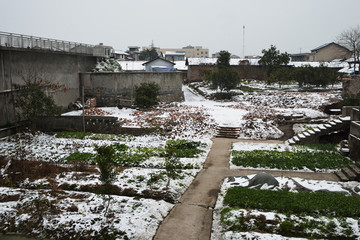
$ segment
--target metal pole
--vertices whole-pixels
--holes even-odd
[[[82,121],[83,125],[83,129],[84,133],[86,131],[85,126],[85,111],[84,96],[84,85],[82,81],[82,100],[83,112],[82,116],[83,115]]]
[[[245,59],[245,25],[243,25],[243,59]]]

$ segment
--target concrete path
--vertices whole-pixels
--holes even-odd
[[[214,138],[213,143],[203,168],[175,206],[159,227],[154,239],[159,240],[187,240],[192,239],[209,240],[211,233],[213,208],[214,208],[223,181],[225,177],[247,175],[256,173],[264,170],[247,170],[243,169],[229,170],[229,160],[232,143],[241,141],[241,140],[222,138]],[[323,180],[338,181],[338,179],[334,174],[328,173],[297,172],[293,171],[285,171],[265,170],[275,176],[295,177],[299,177],[307,179]]]

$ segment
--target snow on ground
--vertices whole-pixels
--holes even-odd
[[[163,159],[153,157],[142,163],[141,167],[123,169],[117,177],[114,185],[119,186],[123,189],[130,189],[139,197],[128,197],[112,195],[108,210],[106,196],[87,192],[77,192],[84,187],[100,186],[99,173],[83,174],[74,171],[58,174],[52,179],[25,180],[22,186],[32,186],[32,189],[41,188],[53,181],[58,185],[74,185],[74,191],[41,190],[17,189],[2,187],[0,199],[13,198],[13,201],[0,201],[0,221],[5,224],[10,222],[17,213],[16,223],[22,225],[29,221],[29,211],[36,211],[39,202],[45,203],[47,209],[38,220],[44,225],[44,229],[57,234],[61,232],[82,234],[88,233],[97,235],[106,225],[110,225],[110,232],[116,230],[125,232],[128,237],[134,239],[151,239],[160,223],[174,205],[170,203],[141,197],[144,191],[165,192],[177,200],[192,182],[199,169],[184,170],[178,179],[171,180],[168,190],[166,188],[167,182],[164,176]],[[171,131],[165,136],[156,135],[137,137],[133,139],[116,139],[117,142],[126,144],[130,147],[163,147],[169,138],[185,138],[206,143],[205,153],[199,157],[190,159],[183,158],[179,160],[184,164],[190,163],[197,167],[201,168],[211,147],[211,138],[214,134],[216,125],[242,127],[242,138],[261,139],[272,137],[281,137],[282,133],[278,128],[274,120],[280,115],[285,116],[301,115],[309,118],[328,117],[319,110],[320,105],[328,103],[340,96],[339,92],[322,93],[276,92],[248,93],[237,90],[238,95],[230,101],[211,101],[195,93],[191,88],[184,86],[185,102],[163,105],[151,111],[145,112],[127,108],[101,108],[110,116],[118,117],[125,127],[152,127],[157,126]],[[74,139],[65,139],[42,133],[26,135],[22,139],[0,138],[0,155],[19,157],[27,153],[30,159],[39,160],[61,164],[67,156],[76,151],[94,153],[94,145],[109,145],[114,142],[110,140]],[[257,149],[286,150],[289,146],[282,144],[242,143],[233,145],[233,149],[252,150]],[[307,188],[314,188],[314,183],[319,188],[335,189],[334,184],[323,182],[305,182],[300,179],[282,179],[283,185],[293,186],[294,180]],[[261,239],[283,239],[278,236],[249,233],[240,233]],[[234,183],[246,184],[246,180],[237,177]],[[63,115],[81,115],[83,111],[74,111]],[[218,215],[215,219],[214,230],[219,222]],[[233,237],[238,238],[235,233],[226,233]],[[1,170],[2,176],[9,165]],[[55,201],[56,194],[63,198]],[[230,186],[223,184],[223,190]],[[218,239],[215,232],[213,239]],[[216,209],[220,209],[221,205],[217,205]],[[217,204],[221,204],[221,197]],[[32,231],[36,231],[35,226]]]
[[[30,232],[34,235],[39,233],[37,228],[31,228],[32,224],[36,225],[41,223],[43,232],[50,233],[54,240],[59,237],[72,239],[76,236],[80,237],[89,236],[97,236],[101,235],[106,239],[113,233],[119,240],[122,234],[127,239],[151,239],[154,235],[159,225],[174,205],[163,201],[158,201],[150,199],[138,199],[130,197],[117,196],[113,195],[103,195],[83,192],[67,191],[55,192],[51,190],[28,190],[0,187],[1,197],[5,196],[14,201],[0,202],[0,223],[5,227],[13,221],[16,215],[16,222],[18,226],[26,227],[30,226]],[[40,207],[42,212],[39,212],[37,218],[30,218],[29,212],[38,211]],[[59,198],[60,200],[54,197],[54,193]]]

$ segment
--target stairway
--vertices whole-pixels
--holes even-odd
[[[347,128],[349,128],[350,122],[350,118],[348,117],[339,117],[341,118],[330,121],[315,128],[298,134],[291,138],[286,141],[290,145],[296,145],[318,143],[320,136],[326,135],[331,133],[337,131]]]
[[[215,136],[220,138],[233,138],[237,139],[240,135],[240,127],[235,127],[221,126],[217,126],[216,130],[216,134]]]
[[[346,168],[342,168],[340,171],[335,172],[335,174],[340,180],[344,182],[349,181],[360,181],[360,162],[355,162],[357,163],[353,164]]]

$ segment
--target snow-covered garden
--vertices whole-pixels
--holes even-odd
[[[302,92],[294,90],[270,90],[260,83],[248,84],[260,91],[246,91],[236,90],[233,99],[225,101],[209,100],[188,86],[183,87],[185,102],[160,105],[153,109],[146,111],[124,108],[101,108],[104,115],[117,117],[123,126],[136,127],[156,127],[166,130],[159,134],[135,137],[126,135],[92,134],[80,137],[66,137],[60,133],[29,132],[0,139],[0,169],[1,173],[0,186],[0,228],[2,232],[16,232],[39,238],[62,239],[91,239],[101,235],[105,239],[152,239],[158,227],[202,168],[212,144],[211,138],[216,134],[216,126],[240,126],[242,139],[260,140],[281,138],[284,134],[278,127],[285,119],[299,118],[310,123],[314,120],[334,118],[322,112],[322,106],[331,104],[341,99],[339,90],[312,92]],[[264,230],[253,232],[259,228],[250,226],[255,220],[246,222],[249,227],[245,229],[229,227],[232,223],[244,218],[251,219],[265,218],[264,222],[272,222],[272,228],[278,227],[285,221],[295,224],[316,219],[319,215],[297,216],[293,213],[265,211],[244,207],[232,208],[225,214],[224,209],[229,207],[223,202],[228,189],[239,186],[245,187],[253,176],[225,178],[214,213],[213,235],[211,239],[282,239],[280,230],[270,236]],[[284,190],[297,193],[300,189],[334,191],[347,195],[357,195],[357,182],[344,184],[332,182],[282,178],[276,178],[280,184],[272,190]],[[105,190],[99,178],[99,171],[94,161],[97,146],[113,146],[119,159],[116,176],[110,188]],[[196,152],[186,153],[182,152],[178,154],[175,177],[169,178],[166,165],[165,147],[172,141],[195,144]],[[352,229],[351,237],[360,237],[358,226],[359,215],[340,218],[320,217],[323,224],[338,230],[340,238]],[[234,144],[233,149],[238,151],[269,150],[284,151],[292,148],[286,144],[274,145],[266,144]],[[204,86],[199,85],[195,87],[207,96],[215,93]],[[81,115],[83,111],[73,111],[63,115]],[[308,231],[323,231],[315,227]],[[232,163],[230,168],[240,168]]]

